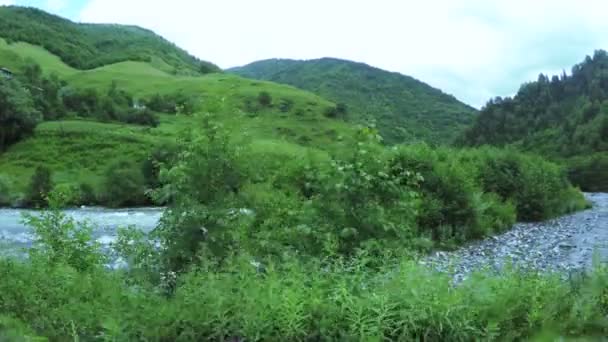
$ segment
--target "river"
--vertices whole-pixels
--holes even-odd
[[[608,193],[590,193],[585,195],[593,204],[593,208],[549,221],[537,223],[518,223],[508,232],[479,241],[473,242],[453,252],[437,252],[421,260],[421,263],[443,271],[450,269],[454,271],[457,278],[464,278],[472,271],[482,268],[500,269],[507,261],[519,266],[532,268],[543,271],[569,271],[590,268],[595,253],[599,262],[608,263]],[[94,239],[106,247],[115,240],[117,228],[133,225],[146,232],[155,228],[162,214],[162,209],[156,208],[127,209],[115,210],[97,208],[65,210],[65,212],[78,221],[86,220],[95,226]],[[37,212],[9,209],[0,209],[0,243],[4,243],[0,251],[6,251],[8,247],[26,247],[32,244],[32,236],[29,230],[22,222],[22,212],[36,213]]]
[[[146,232],[148,232],[155,228],[162,214],[163,209],[159,208],[110,209],[90,207],[92,208],[73,209],[65,210],[64,212],[79,222],[87,221],[95,227],[93,237],[97,241],[106,247],[115,240],[117,229],[121,227],[134,226]],[[27,247],[31,245],[32,241],[32,237],[30,229],[23,224],[22,213],[36,214],[36,211],[15,209],[0,209],[0,243],[4,244],[3,248],[12,247]]]

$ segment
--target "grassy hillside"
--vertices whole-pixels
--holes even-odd
[[[483,109],[475,123],[460,139],[462,144],[476,146],[487,144],[496,146],[513,145],[522,150],[536,152],[543,155],[566,161],[569,166],[571,179],[585,190],[592,191],[608,191],[608,77],[608,54],[600,49],[592,56],[587,56],[585,61],[573,67],[571,75],[554,76],[550,79],[541,73],[537,81],[524,84],[513,98],[499,98],[491,100]]]
[[[235,133],[233,140],[238,141],[254,141],[252,153],[269,149],[286,158],[295,158],[301,155],[304,147],[328,151],[341,148],[343,142],[352,139],[354,129],[349,124],[326,117],[324,113],[336,105],[313,94],[287,86],[246,79],[233,75],[220,73],[201,76],[178,76],[167,73],[153,63],[130,61],[116,63],[89,70],[79,70],[64,63],[60,58],[41,47],[22,42],[9,44],[0,39],[0,65],[7,67],[19,74],[19,70],[30,61],[40,64],[45,75],[53,74],[66,81],[69,88],[91,88],[105,93],[113,82],[121,89],[128,91],[137,99],[144,99],[155,94],[172,94],[178,92],[193,100],[197,112],[213,113],[217,121]],[[30,178],[36,167],[42,165],[50,167],[56,184],[77,185],[84,183],[100,189],[106,168],[120,160],[129,160],[140,164],[155,149],[176,142],[184,130],[199,124],[196,115],[177,115],[161,114],[159,127],[145,127],[115,122],[96,122],[89,118],[68,117],[42,123],[37,128],[33,136],[12,146],[0,155],[0,177],[9,184],[12,197],[18,197],[26,191]],[[270,95],[271,103],[263,106],[259,104],[260,92]]]
[[[421,140],[433,143],[449,143],[474,119],[475,110],[469,106],[460,102],[456,98],[411,77],[386,71],[360,63],[329,58],[317,59],[319,60],[302,61],[278,59],[264,60],[228,71],[245,77],[287,84],[310,91],[338,103],[344,103],[347,108],[346,119],[355,122],[373,119],[383,136],[388,143],[407,142]]]
[[[52,15],[38,9],[13,6],[2,7],[0,9],[0,30],[2,37],[12,42],[19,41],[41,46],[58,56],[67,64],[73,67],[81,69],[89,69],[118,62],[131,61],[142,61],[152,63],[164,70],[172,73],[185,74],[196,74],[220,71],[218,67],[208,62],[201,61],[163,38],[148,30],[133,26],[75,23],[60,17]]]

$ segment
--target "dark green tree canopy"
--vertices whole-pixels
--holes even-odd
[[[9,145],[32,133],[36,125],[41,121],[42,117],[40,113],[36,108],[30,93],[18,80],[14,79],[10,80],[0,77],[0,151],[4,149]]]
[[[608,160],[608,54],[603,50],[598,50],[592,56],[587,56],[583,62],[574,66],[570,75],[563,75],[550,77],[541,74],[537,81],[523,84],[514,97],[492,99],[485,105],[476,121],[459,140],[461,144],[470,146],[489,145],[504,146],[509,144],[528,151],[533,151],[556,158],[576,159],[576,167],[570,170],[577,174],[591,174],[583,170],[604,163],[598,160]],[[607,184],[608,172],[603,172],[604,176],[589,177],[585,180],[577,176],[580,185],[588,189],[592,187],[597,190],[596,183]],[[584,156],[589,157],[587,161],[579,159]]]

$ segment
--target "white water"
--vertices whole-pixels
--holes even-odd
[[[107,246],[115,240],[117,229],[123,227],[134,226],[146,232],[150,231],[156,227],[162,214],[162,208],[115,209],[92,208],[86,208],[82,209],[71,209],[63,211],[78,222],[87,222],[95,227],[93,237],[104,246]],[[31,245],[33,237],[29,228],[23,224],[22,213],[36,214],[36,211],[15,209],[0,209],[0,245],[0,251],[9,247],[27,247]]]

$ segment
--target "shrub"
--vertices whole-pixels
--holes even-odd
[[[179,91],[174,93],[161,95],[162,94],[156,94],[147,100],[144,101],[145,106],[149,109],[156,112],[175,114],[193,114],[196,110],[196,103],[193,97],[189,96],[182,92]]]
[[[79,269],[65,264],[29,263],[11,260],[0,260],[0,312],[0,337],[9,329],[19,332],[19,337],[41,335],[54,341],[103,339],[113,341],[151,340],[172,341],[254,340],[267,341],[359,341],[380,340],[403,341],[421,340],[428,341],[523,340],[553,340],[568,337],[587,337],[592,341],[608,333],[605,320],[608,277],[606,268],[597,268],[587,276],[569,282],[552,275],[540,275],[509,271],[499,275],[480,272],[454,287],[447,275],[432,272],[413,261],[405,260],[392,265],[388,262],[376,272],[366,267],[368,260],[362,257],[352,262],[321,262],[317,260],[300,261],[290,258],[280,263],[268,263],[263,274],[250,265],[250,258],[244,255],[232,258],[222,270],[212,265],[204,265],[178,278],[173,296],[166,296],[159,287],[143,283],[131,284],[126,276],[131,273],[113,272],[97,268]]]
[[[38,166],[35,170],[30,182],[27,194],[26,193],[28,203],[35,207],[45,207],[47,204],[47,198],[53,189],[52,176],[51,172],[49,168],[42,166]]]
[[[90,184],[86,183],[81,183],[78,190],[79,194],[80,202],[79,204],[84,205],[93,205],[97,204],[97,196],[96,196],[94,188]]]
[[[42,119],[41,113],[36,109],[30,92],[24,89],[20,82],[14,79],[10,81],[0,76],[0,153],[10,145],[31,134],[36,126]]]
[[[608,153],[597,153],[589,156],[573,158],[567,161],[568,176],[573,184],[580,187],[583,191],[594,192],[608,192],[608,164]]]
[[[415,190],[418,180],[417,175],[406,168],[391,164],[379,144],[379,137],[374,129],[364,128],[359,133],[359,140],[349,158],[334,160],[327,174],[321,174],[319,194],[313,198],[313,204],[318,216],[311,225],[327,229],[326,233],[334,234],[337,239],[339,253],[351,254],[365,245],[379,243],[384,248],[393,243],[401,244],[411,238],[414,228],[417,192]]]
[[[584,201],[580,193],[572,190],[564,170],[556,164],[546,161],[541,158],[512,151],[504,151],[493,149],[484,149],[478,155],[481,160],[479,167],[479,179],[484,191],[498,194],[505,201],[512,201],[517,209],[517,216],[519,220],[528,221],[538,221],[554,217],[575,210],[582,209]]]
[[[284,113],[290,112],[294,105],[294,101],[290,99],[281,99],[279,105],[279,110]]]
[[[154,189],[159,188],[162,184],[159,178],[160,174],[160,170],[162,166],[170,168],[177,158],[178,152],[178,146],[174,145],[166,145],[155,148],[150,154],[142,163],[141,167],[145,182],[146,187],[149,189]]]
[[[272,97],[269,92],[263,91],[259,93],[258,98],[258,103],[263,106],[266,107],[270,107],[272,104]]]
[[[229,253],[236,239],[231,218],[231,210],[238,210],[238,203],[235,199],[241,188],[244,180],[241,162],[240,150],[231,143],[229,137],[221,127],[212,122],[209,116],[203,116],[202,121],[202,129],[191,133],[183,142],[182,149],[173,165],[167,165],[160,171],[160,180],[163,186],[154,196],[156,201],[162,203],[171,198],[171,209],[164,214],[157,232],[165,248],[165,259],[170,270],[183,270],[204,253],[219,256]]]
[[[156,127],[158,126],[160,122],[158,117],[150,110],[146,108],[147,109],[142,109],[130,108],[124,116],[120,117],[120,121],[131,124],[143,125],[147,126]]]
[[[105,257],[98,243],[92,239],[93,227],[82,222],[78,222],[59,209],[69,204],[70,196],[59,192],[52,192],[48,198],[48,203],[51,209],[44,211],[39,215],[25,215],[25,222],[33,231],[35,238],[34,244],[28,252],[33,263],[40,263],[53,266],[62,265],[67,265],[79,271],[85,271],[93,268],[98,269],[103,265]]]
[[[336,106],[330,107],[325,111],[325,115],[328,117],[333,118],[342,118],[342,119],[346,118],[346,117],[348,113],[348,108],[346,104],[342,103],[338,103]]]
[[[480,206],[482,193],[471,174],[470,167],[456,159],[454,151],[446,150],[435,150],[425,145],[404,146],[396,151],[391,163],[404,169],[408,169],[421,175],[420,189],[422,194],[420,211],[417,220],[418,226],[422,234],[428,235],[436,241],[455,241],[460,242],[485,236],[488,232],[488,227],[484,227],[482,218],[485,213]]]
[[[9,181],[6,177],[0,176],[0,206],[7,206],[11,204],[11,196],[10,192],[11,190],[9,187]]]
[[[144,178],[139,168],[134,163],[127,161],[120,161],[109,166],[105,173],[103,200],[104,204],[114,207],[123,207],[144,205],[148,203],[145,193]]]

